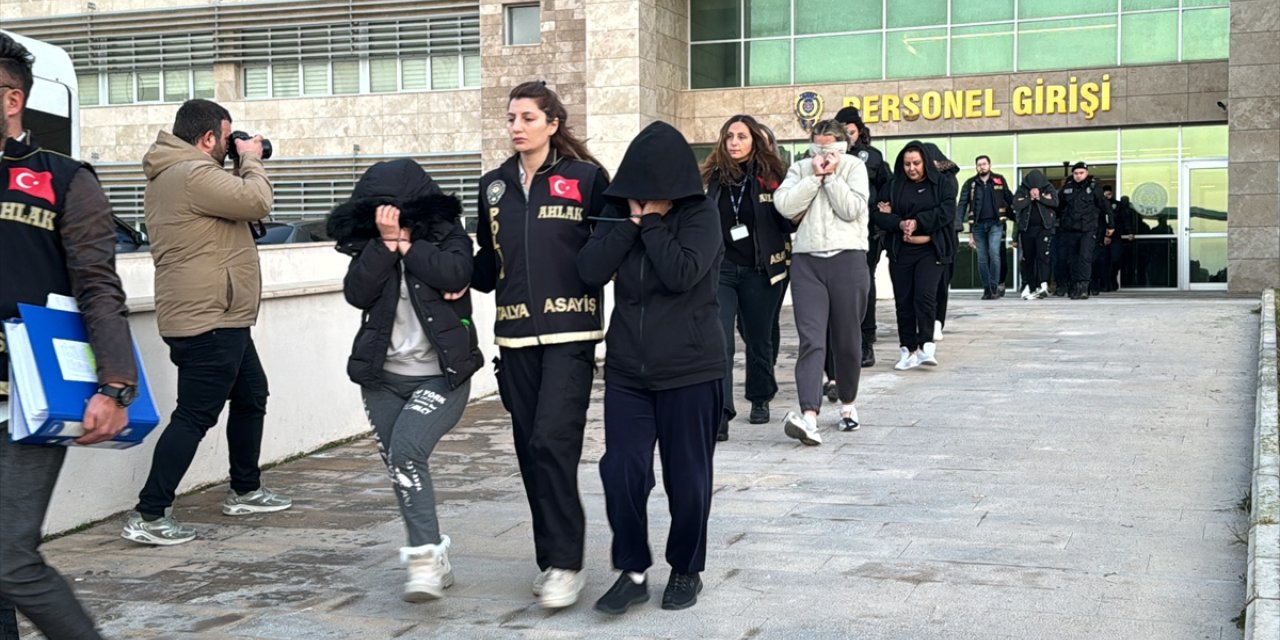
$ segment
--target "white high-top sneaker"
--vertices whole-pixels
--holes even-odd
[[[939,342],[943,340],[943,326],[941,321],[935,321],[934,330],[934,341]]]
[[[1029,285],[1024,285],[1021,291],[1020,297],[1024,300],[1030,300],[1032,295]]]
[[[408,564],[408,579],[405,585],[402,599],[409,602],[424,602],[443,597],[443,590],[452,586],[454,581],[447,553],[451,543],[450,537],[442,534],[440,543],[435,545],[424,545],[416,547],[404,547],[400,549],[401,561]]]
[[[1047,282],[1042,282],[1037,290],[1034,292],[1033,297],[1037,299],[1043,299],[1049,297],[1049,287]]]
[[[900,347],[900,359],[894,367],[897,370],[907,370],[917,367],[920,363],[916,353],[909,350],[905,347]]]
[[[919,363],[922,365],[937,366],[938,362],[935,356],[936,354],[936,344],[931,342],[927,342],[922,347],[919,353]]]

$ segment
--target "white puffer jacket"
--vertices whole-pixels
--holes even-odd
[[[868,205],[869,183],[866,168],[863,162],[855,156],[842,154],[835,172],[824,181],[815,176],[811,161],[807,156],[791,165],[784,181],[774,193],[774,204],[779,213],[793,221],[804,214],[793,239],[793,253],[816,253],[845,250],[868,250]]]

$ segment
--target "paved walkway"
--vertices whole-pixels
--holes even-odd
[[[1237,507],[1249,484],[1258,302],[1227,298],[1108,297],[1088,302],[956,299],[936,370],[891,371],[892,310],[881,305],[881,363],[864,373],[860,411],[866,427],[852,434],[829,432],[825,446],[809,449],[785,438],[777,425],[733,424],[732,439],[719,449],[706,590],[695,609],[666,612],[656,606],[668,569],[661,564],[649,572],[655,600],[622,618],[606,618],[589,607],[615,577],[608,564],[608,532],[596,463],[602,453],[599,400],[593,403],[581,477],[588,516],[588,588],[577,608],[549,614],[534,606],[528,587],[535,574],[528,516],[505,415],[497,401],[478,402],[432,458],[444,530],[453,537],[457,584],[441,602],[411,605],[397,599],[403,574],[395,554],[404,537],[384,468],[367,439],[275,468],[265,475],[269,484],[295,496],[297,507],[283,514],[237,519],[220,516],[221,487],[179,500],[177,516],[199,528],[201,539],[169,549],[142,548],[119,538],[117,521],[46,544],[47,556],[69,576],[110,637],[123,638],[692,638],[1107,638],[1213,639],[1242,637],[1232,621],[1243,605],[1246,517]],[[651,502],[652,533],[659,558],[667,520],[660,488]],[[784,355],[775,418],[792,402],[791,358]],[[788,317],[784,354],[796,350]]]

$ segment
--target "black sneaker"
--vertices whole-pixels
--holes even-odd
[[[823,390],[825,395],[829,402],[838,402],[838,389],[835,381],[829,381],[824,384]]]
[[[998,285],[995,294],[995,298],[999,299],[1004,297],[1006,292],[1006,287],[1002,284]]]
[[[682,574],[672,571],[667,585],[663,595],[662,608],[668,610],[680,610],[688,608],[696,604],[698,595],[702,589],[702,582],[698,574]]]
[[[625,613],[631,606],[647,602],[650,597],[647,586],[647,581],[637,584],[628,576],[627,572],[622,572],[614,584],[595,604],[595,610],[612,615],[619,615]]]
[[[982,296],[981,295],[981,300],[990,300],[994,299],[994,295],[990,289],[984,289]]]
[[[1063,297],[1067,295],[1067,288],[1064,284],[1063,286],[1058,286],[1054,289],[1053,294],[1056,297]]]
[[[770,422],[770,410],[768,402],[753,402],[749,417],[749,424],[764,424]]]
[[[874,350],[872,345],[864,341],[862,348],[862,356],[861,367],[866,368],[874,366],[876,362]]]
[[[730,418],[727,414],[721,417],[722,419],[715,439],[719,442],[727,441],[729,438],[729,427],[728,425]]]

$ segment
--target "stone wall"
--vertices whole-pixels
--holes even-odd
[[[1255,292],[1280,286],[1280,45],[1280,5],[1274,0],[1232,0],[1231,5],[1231,23],[1229,77],[1229,201],[1228,258],[1229,287],[1232,291]]]
[[[505,6],[513,3],[500,0],[480,0],[480,18],[482,81],[480,114],[482,126],[482,168],[487,171],[497,166],[511,154],[511,147],[505,127],[509,91],[515,86],[529,80],[544,80],[559,94],[568,112],[568,125],[580,139],[588,135],[586,80],[586,41],[587,19],[586,0],[542,0],[541,5],[541,42],[536,45],[507,46],[505,38]]]

